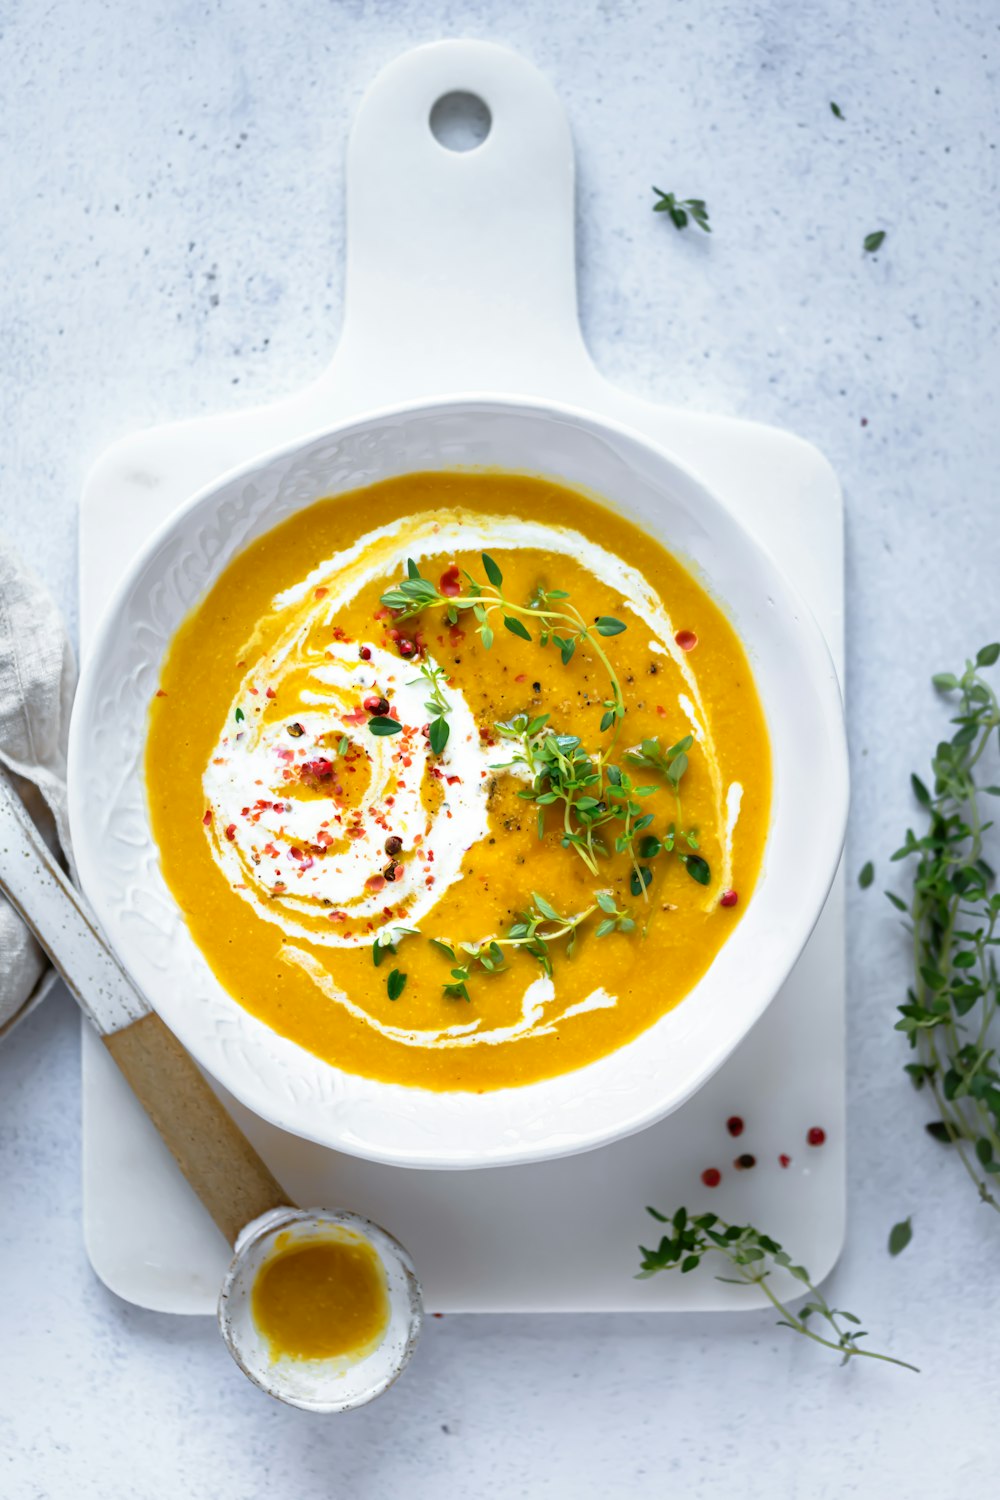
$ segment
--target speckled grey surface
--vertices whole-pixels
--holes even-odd
[[[546,70],[567,104],[579,151],[580,294],[585,332],[598,363],[614,380],[651,396],[783,423],[819,443],[842,475],[848,504],[849,705],[855,778],[849,866],[886,855],[909,812],[905,781],[939,721],[925,676],[1000,632],[998,354],[998,18],[994,0],[873,6],[848,0],[772,0],[772,4],[650,3],[236,3],[14,0],[0,27],[2,181],[0,520],[74,613],[75,507],[83,473],[108,440],[141,424],[280,394],[319,372],[336,338],[341,310],[342,142],[362,89],[380,66],[409,45],[451,34],[507,41]],[[7,1500],[210,1495],[217,1500],[472,1496],[598,1497],[672,1493],[711,1497],[953,1496],[996,1478],[1000,1226],[974,1199],[957,1166],[920,1131],[926,1109],[900,1078],[892,1015],[905,972],[889,907],[852,887],[850,919],[850,1235],[831,1287],[838,1303],[863,1313],[875,1337],[925,1368],[919,1377],[870,1364],[845,1370],[765,1317],[433,1320],[412,1371],[381,1404],[327,1422],[269,1405],[238,1377],[209,1324],[155,1317],[121,1304],[93,1280],[80,1239],[77,1022],[64,995],[48,1002],[0,1052],[0,1491]],[[649,183],[707,198],[716,233],[679,235],[649,208]],[[915,1240],[898,1262],[884,1251],[889,1224],[912,1211]],[[865,258],[860,240],[877,226],[889,230],[882,253]]]

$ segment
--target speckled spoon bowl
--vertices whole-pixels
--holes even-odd
[[[773,999],[805,945],[829,891],[841,853],[849,795],[842,702],[832,660],[808,608],[730,511],[694,476],[653,444],[606,419],[552,403],[495,397],[458,397],[374,413],[262,457],[214,483],[174,514],[135,559],[103,618],[81,678],[71,730],[69,777],[74,848],[81,879],[111,942],[140,987],[190,1052],[247,1106],[286,1130],[358,1156],[411,1167],[475,1167],[538,1160],[587,1149],[638,1130],[680,1106],[721,1065]],[[251,1016],[222,988],[198,949],[161,874],[146,807],[142,764],[148,708],[174,631],[236,553],[284,518],[315,500],[416,470],[492,467],[543,475],[601,496],[687,563],[731,618],[747,649],[770,730],[774,777],[773,805],[762,877],[740,921],[707,972],[682,1003],[622,1048],[570,1074],[482,1095],[444,1093],[377,1082],[340,1070],[285,1039]]]

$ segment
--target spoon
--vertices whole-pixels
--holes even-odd
[[[373,1400],[397,1378],[412,1356],[422,1324],[421,1289],[407,1251],[382,1228],[348,1211],[297,1207],[240,1130],[183,1047],[139,993],[106,944],[85,901],[64,874],[27,813],[6,775],[0,770],[0,887],[40,943],[138,1098],[190,1184],[235,1252],[221,1289],[217,1319],[229,1351],[250,1380],[278,1400],[313,1411],[341,1412]],[[304,1240],[360,1237],[371,1245],[385,1270],[389,1308],[387,1328],[377,1347],[360,1359],[274,1360],[252,1317],[251,1295],[256,1275],[275,1250]]]

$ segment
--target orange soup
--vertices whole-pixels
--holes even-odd
[[[165,878],[212,970],[239,1003],[281,1034],[349,1072],[429,1089],[478,1091],[522,1084],[580,1067],[624,1044],[682,1000],[706,970],[750,901],[763,856],[772,793],[768,736],[748,660],[730,621],[689,570],[631,522],[574,490],[523,474],[417,473],[310,505],[252,544],[230,564],[176,634],[151,708],[146,759],[147,796]]]

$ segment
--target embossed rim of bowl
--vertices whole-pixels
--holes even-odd
[[[349,1154],[410,1167],[453,1168],[522,1163],[586,1150],[637,1131],[680,1106],[715,1072],[767,1007],[793,967],[819,917],[838,865],[847,816],[848,776],[842,704],[834,666],[818,625],[767,554],[694,474],[627,427],[556,403],[510,397],[458,396],[381,410],[307,437],[230,472],[191,498],[157,531],[133,561],[100,622],[78,689],[69,738],[69,803],[75,855],[81,881],[114,948],[140,988],[195,1058],[248,1107],[281,1128]],[[538,1083],[483,1093],[441,1093],[379,1082],[343,1072],[275,1033],[240,1007],[219,984],[194,943],[161,876],[146,811],[142,769],[146,716],[164,653],[180,621],[237,551],[300,506],[398,473],[488,465],[546,475],[599,494],[699,569],[712,593],[726,606],[748,650],[770,729],[775,790],[764,869],[753,898],[708,971],[681,1004],[623,1047],[582,1068]]]

